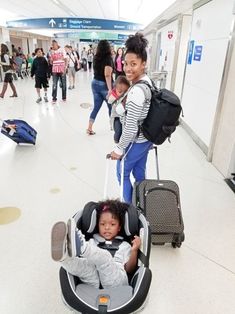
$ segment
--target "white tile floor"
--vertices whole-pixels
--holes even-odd
[[[77,76],[76,89],[68,91],[68,102],[54,105],[43,103],[39,105],[35,103],[36,97],[33,80],[29,78],[16,82],[19,98],[9,99],[9,89],[4,100],[0,99],[0,118],[21,118],[29,122],[38,132],[37,146],[33,147],[17,146],[6,137],[0,135],[0,207],[14,206],[21,209],[21,217],[14,222],[0,226],[0,313],[7,314],[61,314],[70,312],[61,301],[58,274],[59,266],[50,259],[50,234],[53,223],[59,220],[66,220],[84,205],[88,200],[102,200],[105,168],[105,155],[113,149],[112,134],[109,128],[107,110],[104,105],[98,116],[95,126],[96,136],[88,137],[85,132],[90,110],[81,108],[80,104],[84,102],[92,103],[92,96],[90,87],[91,73],[78,72]],[[179,128],[173,137],[172,144],[167,143],[159,148],[160,170],[161,178],[175,180],[180,185],[182,207],[185,226],[186,241],[179,250],[168,246],[151,248],[151,266],[153,277],[148,303],[142,313],[149,314],[235,314],[235,209],[234,194],[224,182],[223,178],[213,166],[207,162],[204,155],[188,136],[183,129]],[[111,165],[109,196],[118,197],[118,189],[115,178],[115,167],[113,161]],[[154,153],[149,155],[148,176],[154,178],[155,174]],[[57,92],[60,98],[61,90]]]

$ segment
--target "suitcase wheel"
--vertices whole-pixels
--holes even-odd
[[[173,248],[178,248],[176,247],[180,248],[182,244],[182,242],[173,242],[171,243]]]
[[[174,241],[171,243],[173,248],[178,248],[176,247],[180,248],[182,244],[183,240],[184,242],[185,236],[183,232],[182,234],[180,234],[174,237]]]

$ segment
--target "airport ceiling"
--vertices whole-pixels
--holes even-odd
[[[27,0],[22,1],[18,0],[8,0],[0,2],[0,25],[5,26],[6,21],[22,19],[58,17],[77,17],[115,20],[133,22],[142,24],[145,26],[151,23],[155,17],[159,15],[176,1],[172,0],[105,0]],[[50,35],[51,30],[47,30],[46,34],[43,30],[41,33]]]

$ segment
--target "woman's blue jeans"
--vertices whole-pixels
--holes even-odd
[[[133,143],[132,147],[131,147],[126,156],[124,161],[124,176],[123,197],[125,202],[130,203],[132,202],[132,197],[133,189],[130,178],[131,173],[132,173],[134,177],[136,182],[139,182],[145,179],[146,166],[148,153],[150,148],[152,145],[152,143],[148,141],[141,143]],[[119,159],[117,162],[117,176],[119,183],[120,185],[121,183],[121,166],[123,163],[121,163]],[[126,151],[128,150],[130,146],[126,149]]]
[[[94,100],[94,107],[90,115],[90,121],[95,121],[97,115],[103,103],[103,101],[105,101],[108,107],[108,112],[110,117],[111,111],[111,105],[109,104],[108,103],[106,98],[108,93],[108,89],[106,83],[106,82],[93,79],[91,84]]]

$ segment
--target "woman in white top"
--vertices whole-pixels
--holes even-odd
[[[75,88],[75,79],[76,71],[78,67],[78,60],[77,55],[73,52],[72,47],[73,46],[66,45],[65,48],[65,52],[66,50],[67,57],[68,73],[69,85],[68,89],[70,90]]]
[[[89,70],[90,72],[92,68],[92,64],[94,55],[92,49],[89,49],[88,52],[87,58],[88,62]]]
[[[4,44],[2,42],[1,47],[1,60],[0,58],[2,68],[4,75],[4,81],[1,93],[0,92],[0,97],[3,99],[9,83],[13,93],[10,97],[17,97],[17,94],[15,86],[13,82],[13,78],[12,74],[14,66],[14,64],[13,60],[10,59],[9,55],[9,51],[8,47]]]
[[[139,182],[145,179],[145,172],[148,153],[152,143],[147,140],[139,128],[139,126],[146,117],[150,106],[151,94],[149,87],[144,84],[141,84],[140,81],[145,80],[151,85],[152,85],[150,78],[145,74],[145,70],[147,59],[147,53],[146,48],[148,42],[141,33],[135,33],[137,34],[129,36],[126,42],[126,51],[124,61],[124,70],[127,78],[132,84],[127,95],[126,103],[124,115],[121,119],[123,130],[119,142],[111,154],[111,158],[117,160],[117,177],[120,184],[120,159],[126,154],[124,165],[124,181],[123,196],[126,203],[131,203],[132,199],[132,185],[130,179],[131,172],[135,179],[135,181]]]

